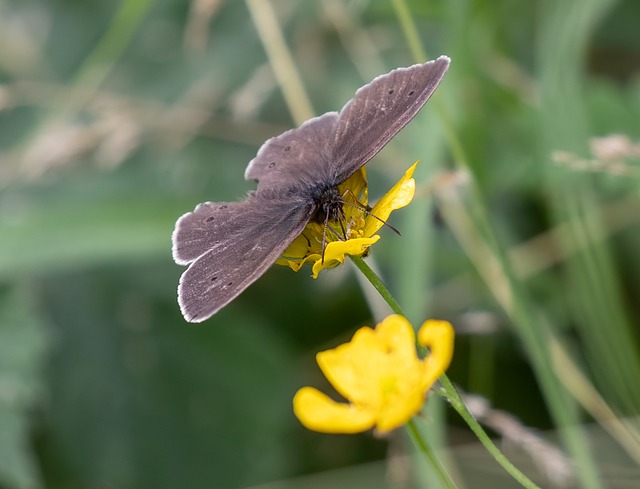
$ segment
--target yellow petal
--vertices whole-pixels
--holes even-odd
[[[392,358],[394,370],[401,371],[414,368],[418,360],[415,345],[415,333],[409,321],[403,315],[393,314],[384,319],[381,323],[376,326],[376,334],[379,339],[384,345],[388,356]]]
[[[376,427],[377,431],[383,433],[399,427],[405,424],[416,414],[422,409],[426,395],[426,391],[422,389],[415,389],[408,392],[403,392],[401,396],[393,396],[387,400],[377,416],[376,423]]]
[[[354,196],[358,203],[366,206],[368,203],[368,191],[365,166],[361,168],[351,176],[344,182],[337,187],[340,193],[347,202],[352,202]],[[348,208],[352,206],[347,206]]]
[[[309,257],[302,259],[297,260],[293,259],[292,260],[284,258],[279,258],[276,262],[276,264],[285,266],[289,266],[292,270],[296,272],[300,270],[304,264],[314,260],[314,255],[310,255]]]
[[[360,328],[354,335],[351,341],[334,349],[321,352],[317,355],[317,361],[324,374],[338,392],[347,399],[357,404],[365,405],[374,410],[381,409],[390,396],[398,395],[402,396],[410,394],[415,389],[421,390],[422,365],[417,356],[415,346],[415,335],[410,323],[401,315],[391,315],[378,325],[375,330],[367,327]]]
[[[368,327],[363,327],[356,332],[350,342],[339,346],[337,348],[321,352],[316,355],[317,363],[325,376],[336,390],[340,394],[348,400],[357,404],[367,405],[372,410],[378,409],[382,402],[382,392],[380,388],[380,375],[385,373],[380,369],[380,357],[383,353],[384,349],[373,330]]]
[[[379,240],[381,236],[377,235],[371,237],[350,239],[346,241],[332,241],[327,244],[324,255],[324,261],[323,263],[321,255],[313,255],[316,259],[312,269],[312,277],[316,279],[321,270],[328,268],[332,268],[344,262],[346,254],[358,256],[364,254],[368,248]],[[309,262],[308,258],[306,261]]]
[[[297,237],[294,240],[283,253],[281,258],[277,260],[276,264],[288,265],[289,261],[303,259],[308,253],[309,247],[307,241],[302,234]]]
[[[277,261],[276,263],[284,265],[289,265],[288,261],[294,261],[302,259],[313,253],[320,253],[322,240],[323,227],[314,222],[310,222],[306,226],[303,232],[293,240],[293,241],[282,254],[282,258]]]
[[[376,426],[378,431],[382,432],[394,429],[404,424],[421,409],[424,402],[425,392],[422,382],[422,363],[417,356],[415,344],[415,333],[409,321],[401,315],[390,315],[376,327],[376,332],[380,340],[385,346],[387,354],[387,361],[385,367],[387,374],[384,396],[382,407],[377,416]]]
[[[304,387],[297,392],[293,400],[293,407],[295,415],[306,428],[319,432],[330,433],[356,433],[368,430],[374,426],[375,419],[373,413],[345,403],[337,403],[321,392],[311,387]]]
[[[447,369],[452,359],[454,346],[454,328],[448,321],[440,320],[428,320],[423,324],[418,333],[418,342],[422,345],[430,348],[430,354],[423,362],[423,377],[422,381],[425,388],[429,388]]]
[[[376,233],[383,224],[381,221],[386,221],[389,217],[392,211],[404,207],[410,203],[415,193],[415,181],[412,176],[418,163],[417,161],[407,170],[401,180],[397,183],[375,204],[366,220],[364,235],[370,236]],[[375,216],[379,219],[377,219],[371,216]]]

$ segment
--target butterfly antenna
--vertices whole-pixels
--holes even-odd
[[[362,211],[367,215],[372,217],[380,222],[384,225],[388,227],[399,236],[401,236],[400,231],[384,220],[380,218],[371,212],[373,208],[360,202],[356,197],[351,189],[346,189],[344,196],[348,193],[353,197],[354,202],[343,202],[345,204]]]
[[[323,228],[322,247],[321,263],[324,264],[325,251],[327,243],[326,238],[328,226],[329,217],[329,213],[327,213],[324,222]]]
[[[345,223],[346,219],[344,214],[341,208],[340,213],[340,215],[339,222],[342,233],[343,239],[346,241],[348,239],[346,227],[345,229]]]

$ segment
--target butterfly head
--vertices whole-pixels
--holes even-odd
[[[325,224],[328,222],[342,222],[344,219],[344,213],[343,209],[344,201],[342,196],[336,187],[326,187],[322,188],[319,188],[315,194],[313,199],[315,207],[315,213],[312,218],[313,221],[321,224]]]

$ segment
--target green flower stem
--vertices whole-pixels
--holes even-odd
[[[503,468],[509,474],[524,487],[531,489],[539,489],[539,487],[528,478],[508,460],[506,456],[500,451],[473,416],[452,383],[444,373],[439,379],[444,389],[444,396],[463,419],[492,456]],[[395,313],[403,315],[401,308],[377,274],[367,265],[362,257],[350,255],[351,260],[371,283]],[[439,475],[438,461],[434,463],[432,454],[411,420],[408,425],[409,431],[419,447],[432,464]],[[445,470],[446,478],[450,479]]]
[[[510,461],[499,449],[493,442],[469,410],[465,403],[453,384],[444,373],[439,379],[445,391],[445,396],[454,408],[467,424],[487,450],[502,467],[516,480],[524,487],[530,489],[539,489],[539,487],[526,476],[516,467]]]
[[[365,262],[363,258],[359,256],[349,255],[352,261],[369,281],[380,294],[382,297],[396,314],[404,315],[399,304],[391,294],[382,281],[377,275]]]
[[[443,484],[449,489],[456,489],[456,485],[444,466],[435,455],[422,436],[413,419],[411,419],[407,424],[407,428],[410,435],[422,453],[427,458]]]

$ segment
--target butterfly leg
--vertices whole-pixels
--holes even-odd
[[[343,199],[349,193],[352,197],[354,202],[352,203],[344,201],[344,203],[358,209],[362,210],[365,214],[370,216],[377,220],[389,228],[398,235],[401,236],[401,233],[393,226],[389,224],[384,220],[372,213],[372,207],[369,206],[360,202],[355,195],[351,189],[346,189],[343,195]]]

